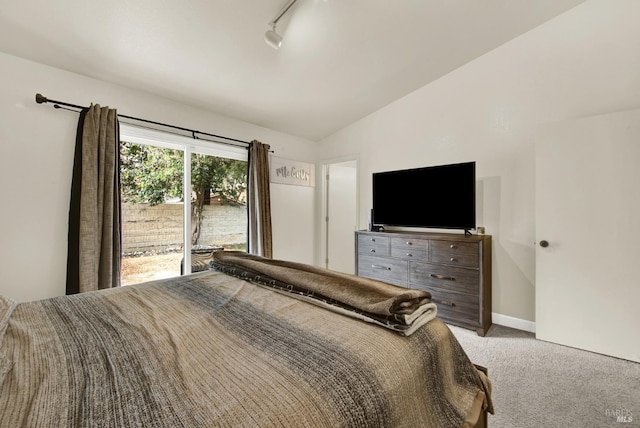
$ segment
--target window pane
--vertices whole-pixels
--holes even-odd
[[[121,142],[121,158],[122,232],[123,246],[122,285],[127,285],[180,275],[183,246],[183,151],[127,142]]]
[[[247,161],[229,159],[201,153],[193,153],[191,157],[192,207],[192,271],[196,272],[206,268],[206,255],[210,254],[212,249],[236,249],[245,250],[247,241],[247,209],[246,205]]]

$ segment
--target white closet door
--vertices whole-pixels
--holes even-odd
[[[536,333],[539,339],[639,362],[640,358],[640,109],[566,122],[548,127],[540,132],[536,150]],[[543,241],[548,241],[548,246],[542,247]]]
[[[357,161],[350,161],[332,164],[328,165],[327,190],[327,206],[326,267],[332,270],[351,274],[355,272],[355,236],[357,213]]]

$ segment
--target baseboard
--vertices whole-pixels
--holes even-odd
[[[535,333],[535,322],[521,319],[509,316],[496,313],[492,313],[492,323],[525,331]]]

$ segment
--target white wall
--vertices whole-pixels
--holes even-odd
[[[33,99],[38,92],[50,98],[81,105],[96,103],[117,108],[120,113],[246,140],[256,139],[269,144],[279,157],[315,162],[315,144],[310,141],[221,116],[146,93],[89,78],[0,53],[0,197],[2,201],[0,216],[0,294],[22,301],[61,295],[65,292],[67,239],[67,220],[76,129],[78,117],[77,113],[56,110],[50,105],[37,105]],[[274,257],[286,257],[297,261],[310,263],[314,262],[314,217],[307,212],[302,216],[287,207],[314,206],[313,190],[305,193],[276,189],[271,196],[274,221]]]
[[[313,228],[308,228],[315,221],[314,198],[316,187],[310,187],[272,183],[270,188],[272,201],[279,201],[279,203],[271,203],[273,234],[274,258],[297,261],[311,264],[315,263],[315,238]],[[302,159],[289,157],[289,159]]]
[[[531,322],[535,317],[535,220],[534,145],[537,127],[542,124],[639,107],[640,103],[640,0],[590,0],[473,61],[432,83],[366,117],[322,141],[321,153],[328,158],[357,154],[360,168],[360,228],[366,227],[367,213],[371,206],[371,172],[476,160],[477,164],[478,190],[478,226],[484,226],[493,237],[493,312]]]

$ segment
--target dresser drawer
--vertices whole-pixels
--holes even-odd
[[[390,253],[389,248],[390,238],[385,236],[365,235],[358,235],[358,254],[365,254],[385,256],[389,256]]]
[[[429,287],[421,287],[415,286],[412,288],[418,288],[430,292],[432,296],[432,302],[436,304],[437,308],[437,316],[445,321],[451,321],[455,324],[462,322],[474,327],[478,326],[480,322],[480,311],[478,299],[477,297],[459,293],[443,291],[442,290]]]
[[[370,278],[393,283],[399,285],[407,286],[408,276],[408,262],[403,260],[363,255],[358,257],[358,275]]]
[[[433,240],[431,242],[430,262],[437,263],[474,267],[479,267],[479,244],[472,242],[444,241]]]
[[[465,293],[473,294],[477,301],[477,297],[479,290],[480,274],[478,270],[458,267],[416,262],[410,262],[409,269],[409,282],[412,283]]]
[[[404,238],[391,238],[391,256],[393,257],[410,260],[428,261],[428,255],[429,241],[427,240]]]

